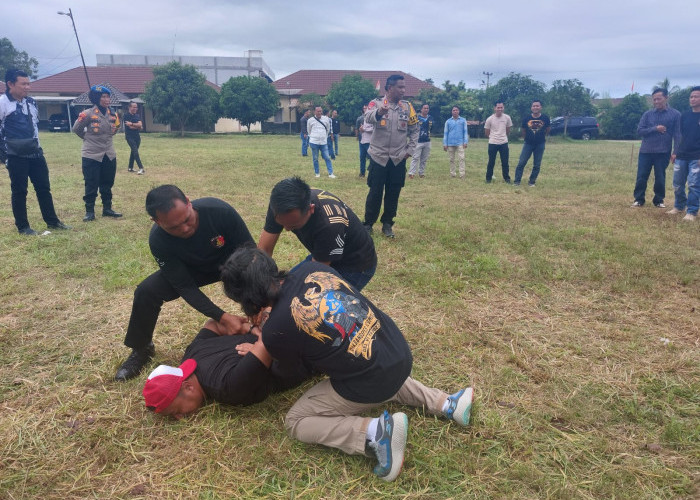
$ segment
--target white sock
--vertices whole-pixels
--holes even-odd
[[[442,407],[442,413],[444,413],[448,410],[449,406],[449,399],[446,399]]]
[[[379,423],[379,418],[374,418],[369,421],[366,433],[366,438],[371,442],[376,442],[376,436]]]

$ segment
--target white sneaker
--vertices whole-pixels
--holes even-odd
[[[330,179],[334,179],[337,177],[333,174],[330,174],[329,177]]]
[[[320,174],[318,173],[314,175],[316,176],[314,177],[319,178],[320,176]]]
[[[137,175],[143,175],[145,173],[144,169],[140,169],[137,173]]]
[[[636,201],[630,206],[634,208],[638,207],[642,207],[643,206],[640,202]]]
[[[688,213],[683,217],[684,218],[681,220],[687,221],[694,221],[697,217],[698,216]]]
[[[676,207],[675,207],[665,213],[670,214],[672,214],[673,215],[681,213],[682,211],[677,209]]]

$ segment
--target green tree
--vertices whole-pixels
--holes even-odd
[[[501,99],[505,105],[505,112],[511,116],[515,126],[519,126],[523,118],[529,114],[533,99],[544,99],[546,88],[544,83],[534,80],[530,76],[512,72],[484,91],[482,95],[482,105],[485,110],[492,110],[494,106],[494,102]]]
[[[637,127],[642,115],[648,108],[646,100],[637,93],[627,95],[620,104],[609,110],[605,115],[601,117],[601,123],[605,136],[612,139],[632,139],[637,138]]]
[[[658,88],[660,88],[665,89],[668,93],[669,95],[677,92],[681,90],[679,86],[677,85],[671,86],[670,81],[666,76],[663,81],[657,82],[657,83],[652,89],[652,91]]]
[[[187,120],[186,127],[189,129],[196,129],[200,130],[204,133],[210,133],[214,131],[216,123],[223,114],[220,107],[220,101],[218,92],[209,85],[204,85],[202,98],[209,106],[202,106],[200,113],[192,116]]]
[[[222,85],[220,103],[223,116],[236,119],[250,131],[250,124],[263,121],[276,113],[280,106],[279,92],[265,78],[257,77],[240,76],[230,79]]]
[[[688,87],[677,91],[672,94],[670,94],[668,104],[671,107],[681,112],[690,111],[689,99],[692,87]]]
[[[546,96],[547,100],[545,103],[550,114],[554,116],[561,116],[565,117],[565,127],[564,134],[566,135],[568,120],[571,116],[582,115],[587,116],[595,113],[595,107],[591,104],[590,91],[577,79],[571,79],[567,80],[558,80],[554,81]]]
[[[358,73],[352,73],[343,77],[341,81],[333,83],[326,97],[326,101],[329,106],[337,111],[339,120],[347,125],[353,125],[363,106],[367,104],[378,95],[374,86],[370,81],[365,79]]]
[[[32,80],[36,79],[36,75],[38,66],[38,62],[36,58],[31,57],[24,51],[18,51],[13,45],[11,41],[7,38],[0,38],[0,78],[4,78],[5,73],[7,69],[12,68],[20,69],[26,72]]]
[[[172,62],[165,65],[153,67],[154,79],[146,85],[146,89],[143,98],[146,104],[153,112],[155,122],[169,124],[175,129],[180,131],[180,136],[184,137],[186,123],[196,120],[198,115],[209,115],[216,104],[210,100],[211,94],[206,83],[205,77],[191,65],[183,65],[178,62]]]
[[[324,98],[320,95],[316,93],[309,93],[299,97],[299,103],[297,107],[299,112],[300,110],[302,115],[304,110],[309,109],[313,112],[315,107],[320,106],[323,108],[327,108],[327,104]]]
[[[461,81],[455,85],[448,80],[443,83],[443,89],[439,89],[434,87],[421,89],[417,97],[417,101],[415,105],[417,113],[423,104],[428,104],[430,107],[430,113],[434,118],[432,131],[436,135],[440,135],[444,128],[445,121],[451,117],[451,113],[452,107],[457,106],[460,108],[460,115],[467,119],[480,119],[479,114],[479,91],[470,89],[466,89],[465,83]]]

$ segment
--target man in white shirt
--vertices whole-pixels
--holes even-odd
[[[307,128],[309,143],[312,150],[312,156],[315,174],[316,177],[320,177],[318,157],[319,150],[326,164],[329,178],[334,179],[337,177],[333,174],[333,169],[328,150],[328,137],[332,130],[332,124],[330,118],[324,116],[322,107],[318,106],[315,110],[314,116],[308,119]]]
[[[497,153],[500,155],[503,179],[508,184],[512,183],[509,173],[509,166],[508,162],[509,158],[508,135],[512,127],[512,121],[510,116],[504,113],[504,103],[501,101],[497,101],[494,108],[494,113],[486,121],[484,127],[485,135],[488,139],[488,160],[486,176],[486,183],[491,183]]]

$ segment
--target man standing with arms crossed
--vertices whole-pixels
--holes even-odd
[[[494,108],[494,112],[486,121],[484,127],[485,134],[488,139],[488,160],[486,176],[486,183],[491,183],[495,164],[496,154],[500,154],[502,173],[505,182],[509,184],[511,183],[509,172],[509,156],[508,135],[512,127],[512,121],[510,116],[504,113],[504,103],[501,101],[497,101]]]
[[[642,207],[645,203],[645,193],[649,177],[653,167],[655,177],[653,204],[659,208],[664,208],[666,169],[670,161],[674,161],[680,140],[680,113],[675,109],[668,107],[667,101],[668,93],[666,89],[658,88],[652,92],[653,109],[645,112],[640,120],[637,131],[642,138],[642,143],[639,151],[637,176],[634,191],[634,202],[631,207]],[[674,148],[672,154],[672,142]]]
[[[459,115],[460,109],[455,105],[452,109],[452,117],[445,122],[443,141],[443,150],[449,152],[450,164],[450,173],[452,178],[456,177],[455,154],[457,151],[459,159],[459,170],[460,178],[465,179],[465,150],[468,145],[468,133],[466,120]]]
[[[364,225],[371,234],[373,225],[379,216],[383,197],[384,201],[384,211],[381,217],[382,233],[389,238],[395,238],[392,228],[397,211],[398,201],[401,190],[405,183],[407,158],[412,155],[416,146],[419,131],[418,126],[418,119],[411,103],[402,99],[405,93],[404,76],[395,74],[388,77],[385,86],[386,93],[384,97],[371,101],[365,116],[365,122],[374,126],[369,148],[370,162],[367,182],[369,189],[366,201]]]
[[[39,234],[29,226],[26,203],[28,180],[32,180],[42,215],[49,229],[58,230],[71,229],[59,220],[55,212],[51,193],[48,167],[38,140],[38,111],[34,99],[28,96],[30,81],[27,73],[17,69],[7,69],[5,76],[7,91],[0,98],[0,161],[5,164],[10,178],[12,212],[18,232],[23,235],[33,236]]]
[[[417,172],[420,178],[425,177],[425,167],[431,151],[430,132],[433,123],[433,119],[429,112],[429,105],[425,104],[421,107],[421,111],[418,116],[419,124],[419,132],[418,141],[412,157],[411,166],[409,172],[409,178],[413,179]]]
[[[675,195],[674,208],[666,213],[673,214],[681,213],[687,207],[686,215],[682,220],[695,222],[700,208],[700,86],[696,86],[691,89],[689,101],[691,110],[683,113],[680,120],[681,138],[674,164],[673,184]],[[688,186],[687,198],[685,191],[686,179]]]
[[[138,112],[138,104],[135,102],[131,102],[128,107],[128,113],[124,115],[124,123],[125,137],[131,151],[128,166],[128,172],[134,172],[133,166],[135,161],[139,167],[138,174],[142,176],[145,172],[139,154],[139,149],[141,141],[140,132],[143,128],[141,118]]]
[[[524,142],[518,164],[515,171],[514,185],[519,186],[522,178],[524,168],[528,161],[530,156],[534,154],[532,171],[529,180],[529,186],[534,187],[538,176],[545,147],[545,142],[550,130],[550,120],[547,115],[541,113],[542,107],[541,101],[533,100],[531,107],[531,115],[523,119],[521,127]]]

